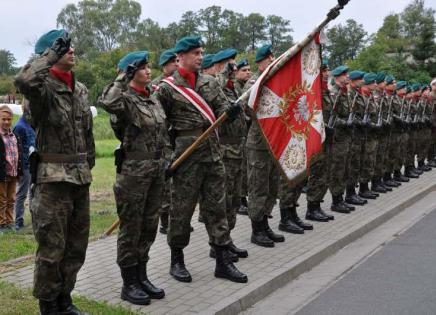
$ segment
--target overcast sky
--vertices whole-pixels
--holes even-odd
[[[150,18],[158,22],[162,26],[166,26],[171,22],[178,21],[184,12],[190,10],[194,11],[214,5],[220,6],[246,15],[253,12],[259,13],[265,16],[272,14],[281,16],[291,21],[291,26],[294,31],[292,35],[297,42],[314,28],[316,24],[322,21],[329,9],[336,4],[336,0],[268,0],[264,1],[230,0],[188,0],[180,1],[144,0],[138,0],[142,6],[142,18]],[[47,1],[27,0],[0,0],[0,49],[5,49],[11,51],[17,60],[17,65],[23,65],[27,60],[33,50],[32,45],[40,35],[56,27],[56,18],[61,9],[69,3],[78,3],[74,0],[51,0]],[[336,20],[332,24],[342,23],[346,20],[351,18],[364,25],[365,30],[369,33],[375,32],[382,25],[384,17],[389,14],[401,12],[412,0],[351,0]],[[436,0],[426,0],[426,6],[436,7]]]

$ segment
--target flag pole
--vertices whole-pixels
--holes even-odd
[[[258,78],[263,82],[268,80],[288,61],[294,56],[313,39],[316,34],[332,20],[339,16],[340,12],[350,0],[338,0],[338,4],[329,11],[325,19],[301,41],[290,48],[274,61],[269,67],[270,69],[265,70],[266,75]],[[228,116],[227,113],[223,113],[216,121],[187,148],[170,166],[170,170],[174,172],[180,164],[188,158],[196,149],[199,145],[205,141],[214,130],[226,120]],[[111,225],[109,229],[102,234],[101,238],[105,238],[111,235],[114,230],[119,226],[120,222],[119,219]],[[246,103],[250,95],[251,87],[239,97],[237,101],[239,103]]]

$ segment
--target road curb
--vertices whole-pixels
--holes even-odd
[[[247,286],[239,291],[231,297],[227,297],[201,313],[207,314],[228,315],[240,313],[261,300],[276,290],[282,287],[303,273],[311,269],[336,252],[384,223],[432,191],[436,189],[436,182],[426,186],[419,192],[391,208],[355,230],[344,236],[335,240],[328,240],[326,244],[315,247],[308,252],[295,258],[283,267],[275,272],[270,274],[268,279],[251,283]]]

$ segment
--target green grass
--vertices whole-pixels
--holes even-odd
[[[31,295],[31,291],[22,289],[10,284],[0,281],[0,315],[21,315],[25,314],[28,315],[39,314],[37,300]],[[95,315],[104,315],[108,314],[115,315],[134,315],[135,313],[119,306],[111,306],[105,303],[90,300],[80,296],[73,296],[74,304],[83,311]]]
[[[96,152],[96,158],[114,157],[113,156],[115,155],[113,153],[115,148],[120,144],[120,143],[121,142],[114,138],[115,139],[109,139],[95,140]]]
[[[111,139],[115,139],[115,137],[109,121],[109,114],[103,110],[99,108],[98,110],[98,114],[93,120],[93,129],[94,139],[97,140]]]

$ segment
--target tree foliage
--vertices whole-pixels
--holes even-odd
[[[0,75],[9,75],[15,73],[16,70],[14,66],[16,62],[16,60],[14,56],[10,51],[2,49],[0,49]]]

